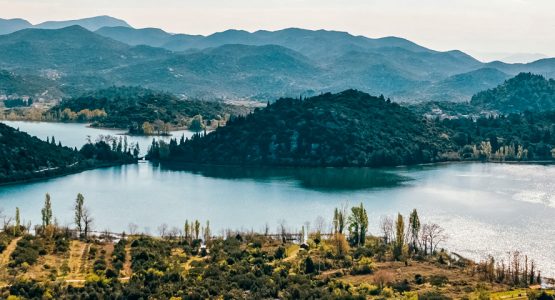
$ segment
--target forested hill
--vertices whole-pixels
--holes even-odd
[[[337,94],[329,93],[303,100],[287,98],[279,100],[263,109],[259,109],[250,115],[232,120],[228,125],[202,137],[198,136],[178,144],[174,141],[168,146],[170,151],[165,151],[166,145],[155,146],[150,152],[150,159],[170,160],[194,163],[314,166],[382,166],[408,164],[435,161],[442,151],[449,151],[452,147],[444,132],[406,109],[381,97],[376,97],[354,90],[348,90]]]
[[[547,79],[540,75],[536,75],[529,73],[520,73],[519,75],[506,81],[498,87],[481,92],[472,97],[471,104],[486,109],[496,110],[502,113],[516,113],[525,111],[538,112],[555,110],[555,80],[551,79]]]
[[[248,113],[251,109],[241,106],[236,106],[214,101],[186,100],[181,99],[172,94],[138,87],[110,87],[110,88],[89,92],[78,97],[66,99],[58,105],[51,109],[50,113],[57,119],[65,121],[79,120],[84,121],[95,121],[94,126],[117,128],[126,128],[135,133],[142,133],[142,125],[146,122],[162,122],[170,127],[187,127],[193,117],[199,115],[208,120],[222,120],[229,116],[242,115]]]
[[[17,181],[32,179],[49,177],[76,172],[89,168],[111,164],[116,164],[134,162],[135,158],[129,148],[126,151],[113,149],[108,145],[107,141],[100,141],[93,144],[91,143],[86,145],[79,151],[63,146],[53,139],[48,142],[44,141],[1,123],[0,124],[0,184]]]

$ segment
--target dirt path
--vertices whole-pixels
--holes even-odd
[[[17,242],[22,238],[20,237],[13,239],[7,247],[2,253],[0,256],[0,270],[4,270],[7,264],[9,263],[10,257],[17,245]]]
[[[184,271],[188,271],[191,267],[191,264],[196,261],[201,261],[206,259],[208,257],[203,257],[193,256],[183,265]]]
[[[300,246],[296,245],[291,245],[287,250],[287,257],[282,261],[286,261],[285,262],[294,260],[297,256],[300,250]]]
[[[125,246],[125,260],[122,271],[123,278],[121,279],[127,279],[132,275],[131,262],[131,248],[129,244]]]
[[[86,261],[86,254],[88,253],[88,249],[89,245],[78,241],[72,241],[70,247],[70,253],[68,261],[68,266],[70,270],[66,281],[70,282],[76,278],[80,278],[84,270],[83,262],[84,258]]]

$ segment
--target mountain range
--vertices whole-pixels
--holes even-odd
[[[43,23],[8,34],[0,35],[0,68],[21,76],[40,76],[57,82],[60,89],[67,95],[76,95],[85,91],[116,85],[137,85],[178,94],[186,97],[207,98],[272,100],[276,98],[302,95],[309,96],[353,88],[373,94],[384,94],[396,101],[414,102],[429,101],[469,101],[473,94],[494,87],[520,72],[531,72],[550,78],[555,77],[555,59],[543,59],[527,64],[508,64],[501,62],[483,63],[460,51],[435,51],[398,37],[389,37],[374,39],[342,32],[293,28],[275,31],[255,31],[228,30],[207,36],[168,33],[158,28],[135,29],[124,21],[108,17],[96,17],[80,20]],[[0,32],[13,31],[25,25],[23,20],[2,20]]]

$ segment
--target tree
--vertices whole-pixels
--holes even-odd
[[[421,226],[421,225],[418,214],[416,209],[415,208],[411,214],[410,213],[409,220],[409,227],[410,241],[412,248],[412,250],[416,252],[418,249],[417,244],[419,240],[419,234]]]
[[[51,225],[52,221],[53,213],[52,214],[51,202],[49,193],[46,193],[44,205],[43,209],[41,210],[42,218],[42,223],[43,227],[45,227],[49,225]]]
[[[186,220],[184,226],[184,234],[185,240],[189,241],[190,237],[190,234],[189,234],[191,230],[190,227],[189,222],[190,221]]]
[[[203,118],[201,115],[195,115],[192,119],[189,128],[189,130],[196,132],[199,132],[203,130],[204,129]]]
[[[421,231],[421,240],[424,245],[424,253],[428,255],[428,249],[430,254],[433,254],[436,250],[437,246],[442,242],[447,241],[447,236],[444,232],[443,228],[437,224],[433,223],[428,224],[423,224]]]
[[[209,220],[208,222],[207,220],[206,225],[204,232],[204,237],[205,243],[207,243],[209,242],[211,238],[211,233]]]
[[[346,205],[342,205],[342,207],[340,208],[335,208],[334,212],[333,221],[333,228],[334,232],[332,233],[338,233],[342,234],[345,226]]]
[[[335,208],[334,212],[333,223],[334,230],[334,234],[338,233],[339,229],[339,212],[338,208]]]
[[[74,209],[75,216],[74,217],[74,221],[80,236],[82,235],[83,231],[84,223],[83,225],[84,205],[84,198],[82,194],[78,193],[75,204]]]
[[[396,230],[395,243],[393,251],[393,253],[396,259],[401,259],[403,255],[404,244],[405,240],[405,229],[404,220],[403,216],[399,213],[397,218],[396,225]]]
[[[393,221],[390,217],[386,216],[382,216],[381,220],[380,221],[380,228],[382,232],[384,240],[385,245],[386,244],[390,243],[393,239]]]
[[[143,133],[146,135],[152,135],[154,132],[154,127],[150,123],[145,121],[142,126]]]
[[[361,202],[360,206],[356,206],[351,208],[351,214],[349,217],[349,230],[351,234],[351,242],[359,247],[364,246],[365,242],[366,235],[368,227],[368,219],[366,211]]]
[[[18,207],[16,207],[15,220],[14,232],[14,236],[16,236],[20,234],[21,222],[20,215],[20,211]]]
[[[140,153],[140,149],[138,141],[133,149],[133,156],[136,158],[138,158]]]
[[[335,233],[332,238],[332,242],[335,248],[335,253],[338,258],[343,257],[347,254],[349,250],[349,246],[347,241],[346,240],[344,235],[340,233]]]
[[[157,229],[158,229],[159,236],[163,238],[166,237],[168,230],[168,225],[165,223],[161,224]]]
[[[315,268],[314,263],[310,256],[307,256],[306,260],[305,258],[305,274],[311,274],[315,272]]]
[[[195,219],[194,228],[195,239],[198,240],[200,235],[200,223],[197,219],[196,221]]]
[[[134,235],[136,234],[138,229],[138,225],[134,223],[129,223],[128,226],[128,230],[130,235]]]
[[[85,207],[84,206],[82,210],[82,214],[83,226],[84,226],[83,230],[84,234],[84,238],[87,239],[88,237],[89,232],[92,230],[92,225],[94,220],[91,215],[89,210]]]

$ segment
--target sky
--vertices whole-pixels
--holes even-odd
[[[125,20],[134,27],[157,27],[173,33],[208,34],[229,29],[241,29],[251,31],[262,29],[273,30],[294,27],[346,31],[350,33],[374,38],[388,36],[403,37],[426,47],[442,51],[455,49],[462,50],[482,60],[498,59],[517,54],[515,59],[525,60],[532,54],[540,54],[555,58],[555,0],[195,0],[33,0],[0,0],[0,18],[25,18],[33,24],[49,20],[66,20],[101,15],[108,15]]]

